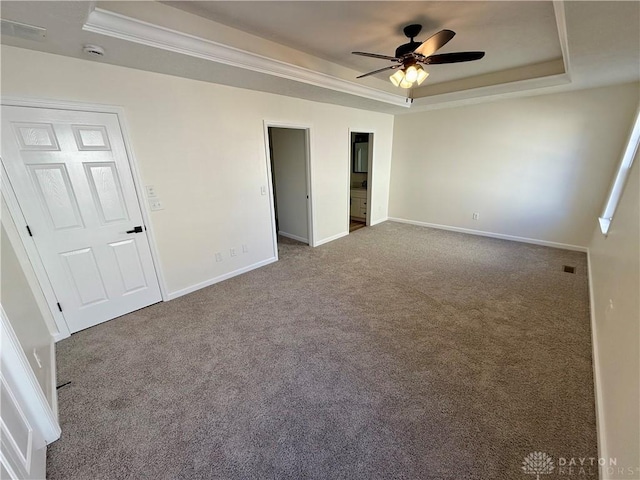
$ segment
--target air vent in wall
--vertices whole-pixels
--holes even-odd
[[[6,35],[29,40],[42,41],[46,40],[46,29],[44,28],[21,23],[8,20],[2,19],[0,25],[0,31],[2,35]]]
[[[566,273],[576,274],[575,273],[576,267],[572,266],[564,265],[563,267],[563,271]]]

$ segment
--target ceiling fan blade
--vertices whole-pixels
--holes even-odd
[[[386,67],[373,71],[366,73],[355,78],[357,78],[357,79],[365,77],[379,73],[385,71],[385,70],[394,69],[400,68],[402,65],[400,64],[398,65],[393,65]]]
[[[369,53],[365,52],[352,52],[352,54],[368,57],[396,61],[400,61],[400,59],[395,57],[385,55]]]
[[[425,41],[418,47],[414,51],[414,53],[427,57],[431,55],[441,48],[447,43],[455,36],[455,32],[445,29],[435,34]]]
[[[485,52],[477,51],[471,52],[460,52],[440,54],[436,55],[431,55],[420,62],[428,65],[443,64],[465,62],[471,61],[478,60],[484,57]]]

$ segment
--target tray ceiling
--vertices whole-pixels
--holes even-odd
[[[84,43],[103,45],[107,54],[98,61],[201,80],[390,113],[406,112],[405,91],[391,86],[386,74],[355,80],[358,74],[384,67],[387,61],[354,56],[350,52],[356,50],[392,54],[397,46],[406,41],[401,28],[410,23],[424,24],[418,42],[445,27],[458,33],[439,53],[470,50],[487,51],[484,60],[462,64],[429,66],[430,78],[412,94],[416,98],[411,110],[442,107],[500,97],[636,81],[640,78],[640,8],[638,2],[569,2],[525,1],[417,2],[389,1],[371,2],[313,1],[111,2],[2,1],[2,18],[47,28],[47,35],[43,42],[2,34],[3,44],[81,58]]]

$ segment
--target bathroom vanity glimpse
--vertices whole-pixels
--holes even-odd
[[[366,221],[367,203],[367,189],[363,188],[351,188],[350,193],[350,217],[357,220]]]

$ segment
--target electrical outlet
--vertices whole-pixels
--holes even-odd
[[[42,363],[40,358],[37,352],[36,348],[34,348],[33,351],[33,355],[40,369],[41,367],[42,369]]]
[[[472,217],[474,221],[475,220],[478,220],[479,218],[479,214],[478,212],[474,212]]]
[[[614,303],[612,299],[609,299],[609,309],[612,310],[614,309]]]
[[[220,252],[216,252],[215,254],[215,258],[216,262],[220,262],[224,259],[222,259],[222,254]]]
[[[248,253],[248,246],[247,244],[243,244],[242,247],[242,252],[244,253]]]
[[[157,195],[155,188],[153,185],[146,185],[145,188],[147,197],[152,198],[156,197]]]
[[[149,204],[150,208],[152,211],[163,210],[164,208],[162,202],[158,199],[152,199],[154,200],[149,200]]]
[[[231,257],[235,257],[237,255],[236,253],[236,249],[234,248],[230,248],[230,255]]]

